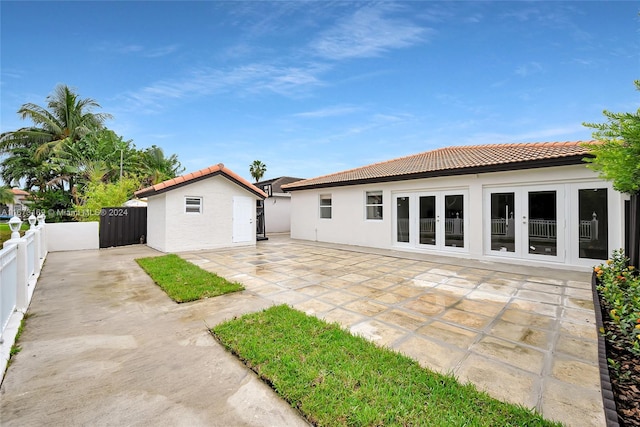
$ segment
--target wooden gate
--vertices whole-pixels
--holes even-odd
[[[146,243],[147,227],[147,207],[108,207],[101,209],[100,223],[99,228],[99,247],[104,248]]]

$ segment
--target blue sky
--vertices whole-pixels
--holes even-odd
[[[168,154],[176,153],[188,173],[221,162],[249,180],[249,164],[258,158],[268,166],[264,179],[287,175],[308,178],[445,146],[591,139],[591,132],[582,122],[603,122],[602,110],[634,112],[640,105],[640,93],[635,91],[632,80],[640,79],[639,3],[635,2],[450,2],[418,1],[406,2],[304,1],[284,2],[58,1],[1,1],[0,91],[2,132],[28,125],[15,112],[26,102],[46,105],[45,99],[60,82],[72,86],[81,97],[99,101],[103,111],[115,116],[106,125],[140,148],[158,144]]]

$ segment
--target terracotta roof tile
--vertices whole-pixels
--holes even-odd
[[[161,193],[186,184],[192,181],[196,181],[211,176],[221,174],[231,180],[255,194],[263,198],[267,197],[266,193],[249,182],[226,167],[221,163],[193,172],[144,188],[135,192],[136,198],[145,197]]]
[[[469,169],[504,165],[523,164],[521,168],[527,168],[526,162],[531,162],[565,158],[579,158],[588,154],[587,144],[598,144],[598,141],[569,142],[525,143],[495,144],[468,146],[456,146],[441,148],[344,171],[305,180],[282,186],[288,190],[292,190],[316,187],[327,187],[333,185],[347,185],[353,182],[360,183],[364,181],[399,180],[407,178],[407,176],[431,173],[445,175]]]
[[[14,195],[21,195],[26,196],[30,194],[30,193],[24,190],[17,188],[12,188],[11,191]]]

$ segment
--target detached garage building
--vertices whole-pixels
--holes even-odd
[[[191,173],[139,190],[134,194],[139,198],[146,197],[148,201],[147,216],[147,245],[163,252],[176,252],[209,249],[256,244],[256,201],[266,198],[265,193],[220,163],[216,165]]]

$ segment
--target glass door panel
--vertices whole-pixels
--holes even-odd
[[[490,228],[491,232],[491,251],[510,252],[516,252],[515,237],[515,223],[514,219],[515,201],[515,193],[511,192],[509,193],[491,193],[490,197],[491,215],[491,224]]]
[[[554,256],[558,255],[557,247],[558,239],[558,235],[557,200],[556,191],[532,191],[528,193],[528,253],[537,255]]]
[[[579,258],[600,259],[607,259],[608,255],[608,231],[607,188],[597,188],[595,189],[582,189],[578,190],[579,231]]]
[[[397,224],[396,229],[396,242],[402,243],[406,243],[410,242],[410,235],[409,231],[410,227],[409,215],[410,211],[410,206],[409,197],[405,196],[406,197],[396,197],[396,202],[397,206],[396,217]]]
[[[425,245],[437,245],[436,226],[436,196],[421,196],[419,199],[419,243]]]
[[[445,236],[445,246],[464,248],[464,197],[461,193],[457,195],[444,195],[445,221],[445,228],[444,232]]]

